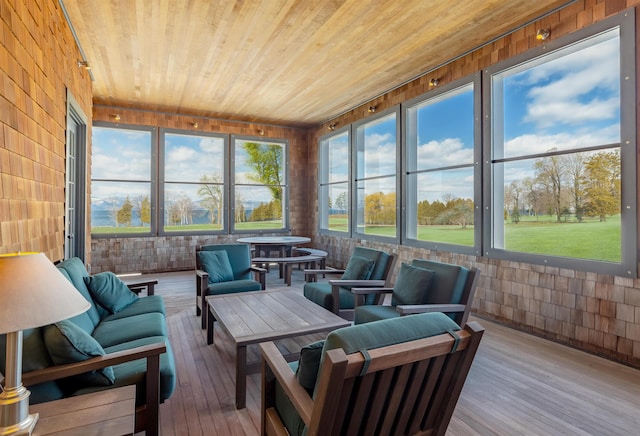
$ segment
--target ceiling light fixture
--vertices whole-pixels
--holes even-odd
[[[78,60],[77,63],[78,67],[81,67],[87,70],[90,70],[91,68],[88,62],[89,61],[83,60]]]
[[[263,129],[258,129],[258,133],[260,136],[264,136],[265,133]]]
[[[199,126],[198,122],[195,122],[191,125],[193,125],[193,127],[197,129]]]
[[[336,127],[336,123],[333,123],[328,126],[328,130],[333,131],[334,131]]]
[[[550,34],[550,29],[538,29],[536,35],[536,39],[539,40],[543,41],[549,38]]]
[[[369,106],[368,111],[369,113],[373,113],[376,112],[377,108],[376,106]]]
[[[120,121],[121,118],[119,114],[114,114],[113,117],[115,121]]]
[[[439,78],[431,78],[429,82],[429,86],[437,86],[439,84],[440,80]]]

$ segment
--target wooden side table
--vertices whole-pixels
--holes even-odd
[[[29,407],[29,413],[40,413],[33,435],[106,435],[130,435],[134,434],[135,418],[135,385],[122,387],[33,405]]]

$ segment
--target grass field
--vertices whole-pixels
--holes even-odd
[[[149,227],[137,226],[129,227],[92,227],[91,234],[124,234],[149,233]],[[192,224],[190,225],[177,225],[164,227],[165,232],[178,232],[217,231],[222,230],[222,225],[218,224]],[[273,230],[282,228],[282,221],[269,221],[251,222],[235,223],[235,230]]]
[[[517,224],[505,222],[505,250],[528,253],[616,262],[621,262],[621,224],[619,216],[614,216],[601,223],[598,219],[586,220],[581,223],[575,222],[557,223],[550,217],[525,217]],[[418,240],[469,246],[473,246],[474,240],[474,229],[472,225],[463,230],[460,226],[418,226]],[[396,227],[388,226],[367,226],[366,233],[374,235],[390,237],[395,236]],[[331,218],[330,223],[330,230],[347,231],[347,218]]]

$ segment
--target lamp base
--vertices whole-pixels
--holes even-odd
[[[0,436],[24,436],[26,435],[31,436],[34,430],[39,417],[38,413],[28,415],[22,422],[15,425],[7,427],[0,427]]]

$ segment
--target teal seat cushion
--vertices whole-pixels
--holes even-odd
[[[102,318],[102,322],[134,316],[149,313],[159,313],[165,315],[166,311],[164,300],[160,295],[151,295],[149,296],[141,297],[121,311],[113,314],[108,314]]]
[[[250,248],[248,244],[217,244],[213,245],[203,245],[200,252],[213,252],[222,250],[226,252],[232,271],[233,280],[246,280],[251,279],[251,261]],[[197,264],[200,262],[197,258]]]
[[[224,282],[209,284],[208,289],[208,295],[216,295],[232,293],[252,291],[257,291],[261,290],[261,285],[259,282],[249,279],[243,280],[235,280],[227,282]]]
[[[400,313],[397,311],[395,306],[385,305],[366,305],[357,307],[354,312],[354,324],[362,324],[389,318],[401,317]]]
[[[148,313],[128,317],[101,322],[96,328],[93,333],[93,337],[105,348],[143,338],[154,336],[167,336],[166,325],[164,315],[157,313]]]
[[[167,348],[167,352],[160,355],[160,398],[161,402],[169,398],[175,390],[176,384],[176,368],[172,350],[168,339],[164,336],[152,336],[147,338],[143,338],[109,347],[104,348],[106,353],[111,353],[130,349],[141,346],[164,342]],[[112,388],[136,384],[136,405],[139,406],[146,403],[145,375],[146,373],[146,359],[138,359],[138,360],[127,362],[113,366],[115,377],[115,382]],[[80,395],[105,389],[105,387],[93,386],[78,386],[73,395]]]
[[[96,302],[111,314],[119,312],[136,301],[138,297],[135,293],[131,291],[125,283],[112,272],[106,271],[88,277],[84,277],[84,281],[88,288],[91,295]]]
[[[427,298],[424,304],[460,304],[467,278],[469,274],[469,270],[463,266],[428,260],[417,259],[412,261],[412,265],[433,271],[434,275]]]
[[[303,295],[308,299],[328,310],[332,310],[332,300],[333,302],[331,286],[328,282],[309,282],[304,284],[303,289]],[[342,309],[353,309],[355,305],[354,295],[348,290],[341,287],[339,290],[339,307]]]
[[[358,256],[352,256],[349,260],[341,279],[348,280],[368,280],[370,277],[374,267],[376,263],[373,260]]]
[[[217,250],[215,251],[199,251],[197,254],[199,258],[199,261],[202,267],[209,275],[209,283],[213,283],[226,282],[234,280],[233,270],[232,269],[228,254],[225,250]]]
[[[431,284],[434,274],[434,272],[427,269],[418,267],[403,263],[401,267],[395,284],[393,290],[391,302],[391,306],[402,305],[409,305],[422,304],[426,303]]]
[[[66,320],[44,327],[44,342],[48,352],[54,364],[58,365],[78,362],[86,360],[92,357],[101,356],[105,354],[103,347],[93,338],[73,322]],[[108,386],[113,385],[115,378],[114,372],[112,367],[108,367],[75,376],[60,381],[62,383],[71,385],[84,384],[103,386]]]
[[[93,321],[89,314],[88,310],[69,319],[88,333],[91,334],[96,324]],[[71,282],[73,283],[66,270],[62,268],[58,268],[62,275]],[[87,301],[94,305],[93,299]]]
[[[324,344],[324,340],[320,340],[306,345],[301,348],[299,358],[295,368],[296,379],[309,393],[311,395],[315,386],[322,351]]]

